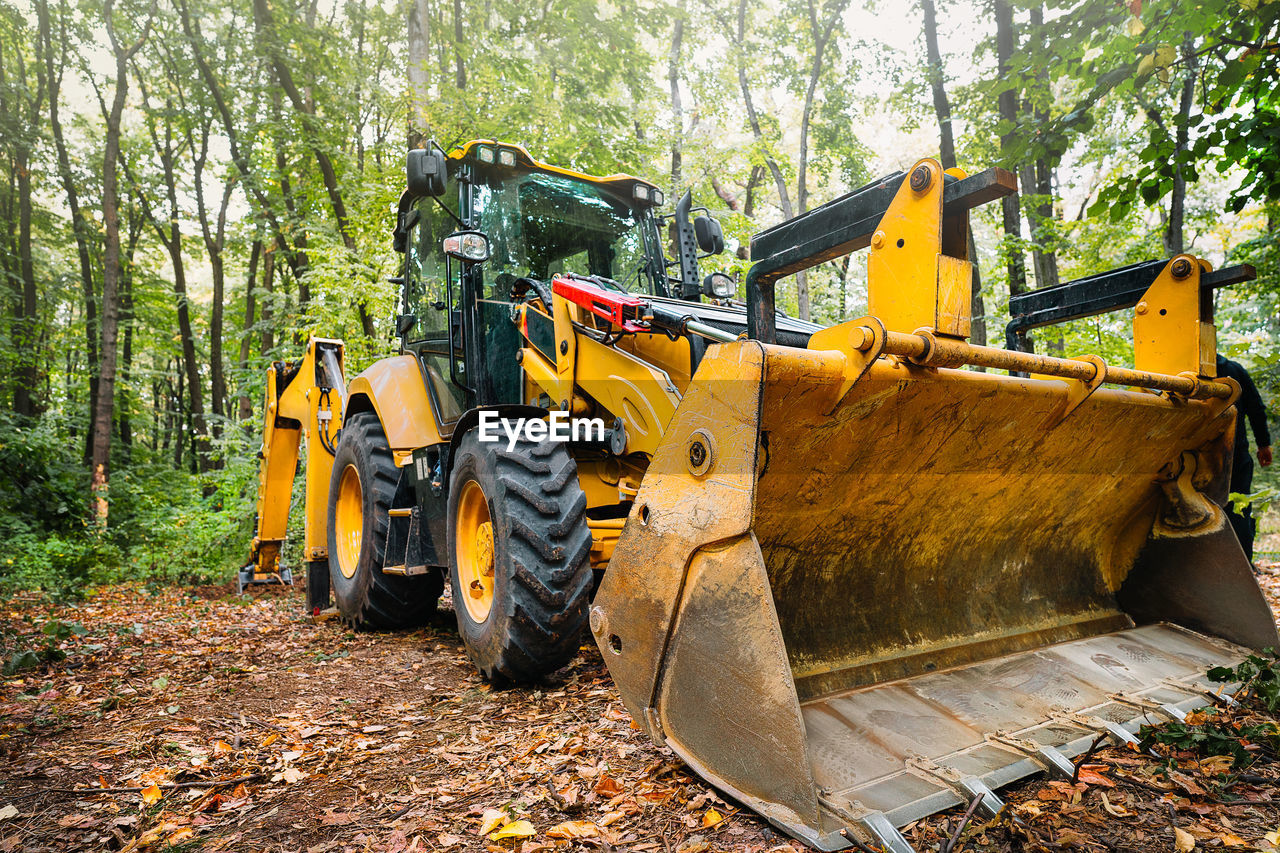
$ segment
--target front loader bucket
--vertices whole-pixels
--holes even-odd
[[[1125,740],[1143,723],[1207,705],[1205,670],[1278,642],[1273,618],[1224,515],[1202,492],[1224,491],[1235,412],[1220,398],[1191,399],[1103,387],[1080,399],[1078,382],[919,366],[897,358],[859,359],[857,349],[814,351],[745,341],[713,347],[701,364],[651,464],[592,609],[591,625],[625,704],[656,740],[671,747],[699,774],[812,846],[834,850],[857,838],[909,850],[894,828],[985,793],[988,811],[1000,807],[993,789],[1037,771],[1071,773],[1068,756],[1083,752],[1100,731]]]

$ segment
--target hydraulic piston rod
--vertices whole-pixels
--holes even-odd
[[[1080,359],[1061,358],[976,345],[923,332],[911,334],[886,332],[883,354],[902,356],[921,366],[951,366],[972,365],[995,369],[1026,372],[1088,382],[1096,381],[1098,366],[1093,362]],[[1235,391],[1227,384],[1200,379],[1189,375],[1174,376],[1107,365],[1102,382],[1169,392],[1187,397],[1229,399]],[[874,332],[870,327],[862,326],[851,330],[854,348],[866,352],[874,346]]]

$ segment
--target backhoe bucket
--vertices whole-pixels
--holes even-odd
[[[1222,509],[1234,427],[1234,383],[1108,367],[1098,359],[1057,359],[974,346],[925,331],[894,333],[871,316],[817,334],[807,350],[748,341],[712,346],[700,365],[650,465],[591,611],[591,628],[632,717],[709,781],[814,847],[837,850],[855,839],[909,851],[896,827],[979,796],[988,813],[1002,807],[994,789],[1036,772],[1072,774],[1071,760],[1103,732],[1122,742],[1144,724],[1210,704],[1207,668],[1236,662],[1250,650],[1280,645],[1271,613]],[[1042,376],[1026,378],[938,366],[946,363],[1025,369]],[[1101,387],[1104,381],[1165,391]]]

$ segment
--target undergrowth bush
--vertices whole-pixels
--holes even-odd
[[[91,585],[126,580],[211,584],[228,580],[245,557],[252,531],[257,462],[245,449],[228,442],[224,467],[201,475],[174,469],[168,460],[151,460],[147,448],[135,445],[131,462],[117,465],[110,482],[108,526],[103,530],[92,516],[89,485],[80,442],[56,416],[49,415],[28,424],[0,412],[0,540],[7,546],[0,555],[0,591],[17,589],[40,590],[54,598],[78,597]],[[240,435],[239,444],[248,444],[249,439]]]

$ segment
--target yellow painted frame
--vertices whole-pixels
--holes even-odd
[[[282,389],[279,384],[282,378],[274,365],[268,371],[257,507],[258,527],[251,545],[251,558],[259,574],[278,572],[279,554],[285,540],[294,479],[301,445],[304,434],[308,449],[305,472],[306,490],[304,549],[305,560],[315,560],[327,558],[327,499],[333,459],[323,448],[319,433],[321,412],[329,413],[327,441],[332,441],[344,416],[341,394],[335,391],[323,399],[315,383],[318,344],[335,345],[340,370],[344,360],[344,346],[342,340],[313,337],[309,339],[305,355],[292,378]]]

